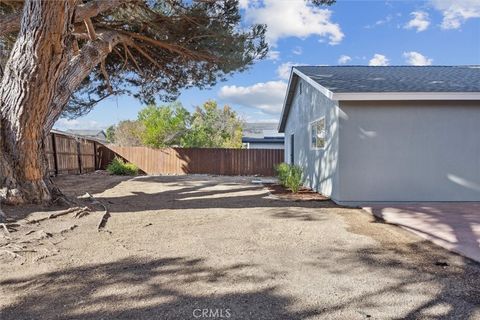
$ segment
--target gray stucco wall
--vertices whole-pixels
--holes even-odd
[[[480,201],[480,101],[415,101],[401,102],[370,101],[366,102],[340,102],[339,131],[338,182],[340,187],[334,199],[341,202],[386,201]]]
[[[291,141],[291,135],[294,134],[294,163],[301,166],[304,171],[304,184],[309,187],[321,193],[334,198],[337,184],[338,127],[338,108],[337,104],[326,97],[303,80],[299,79],[296,87],[294,96],[285,128],[285,161],[290,163]],[[324,149],[319,149],[315,150],[310,148],[310,123],[315,120],[325,116],[326,132],[326,145]],[[303,91],[300,93],[300,85]]]

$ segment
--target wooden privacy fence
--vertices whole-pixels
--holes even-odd
[[[270,176],[274,175],[274,166],[282,162],[284,157],[283,150],[261,149],[237,149],[203,148],[172,148],[154,149],[146,147],[122,147],[102,144],[94,140],[51,132],[44,141],[50,175],[67,174],[78,174],[90,172],[100,169],[104,169],[113,159],[117,155],[136,165],[147,174],[205,174],[228,175],[255,175]]]
[[[105,169],[108,164],[114,156],[114,153],[97,141],[51,132],[44,141],[48,165],[48,170],[50,175],[67,174],[77,174],[89,172],[99,169]]]
[[[146,147],[121,147],[108,145],[109,148],[126,160],[136,165],[143,171],[148,174],[206,174],[229,175],[251,175],[274,176],[274,166],[284,161],[284,151],[271,149],[227,149],[205,148],[172,148],[154,149]]]

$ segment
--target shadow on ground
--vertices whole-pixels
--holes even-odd
[[[288,311],[287,308],[291,302],[289,298],[275,293],[275,287],[266,287],[249,292],[195,295],[194,287],[210,287],[228,283],[232,285],[244,282],[250,282],[261,286],[263,278],[241,276],[241,270],[252,266],[242,264],[234,265],[225,268],[207,267],[201,259],[189,259],[177,257],[155,260],[127,259],[112,263],[99,264],[36,275],[29,278],[2,280],[0,286],[7,287],[11,295],[12,291],[23,292],[19,300],[0,311],[2,320],[13,319],[72,319],[76,318],[87,319],[195,319],[199,313],[198,309],[208,309],[224,314],[229,313],[231,319],[304,319],[318,313],[314,310],[306,310],[295,312]]]
[[[297,201],[299,202],[285,201],[268,198],[269,192],[260,185],[253,185],[248,182],[242,183],[220,183],[217,180],[207,177],[190,182],[186,178],[184,182],[179,182],[179,177],[159,176],[136,177],[134,181],[144,183],[165,184],[176,189],[165,190],[167,191],[149,193],[138,190],[132,190],[129,195],[112,197],[106,196],[102,196],[98,197],[109,204],[112,212],[128,212],[123,204],[131,204],[137,207],[137,211],[148,210],[179,209],[238,208],[260,208],[264,207],[273,208],[286,208],[290,207],[305,208],[328,208],[330,207],[341,208],[331,201]],[[290,218],[294,216],[285,213],[274,216],[278,218]],[[227,189],[221,190],[214,188],[219,184],[232,187]]]
[[[336,238],[332,235],[316,238],[314,242],[297,247],[305,255],[291,255],[289,261],[284,252],[273,246],[261,248],[262,257],[255,261],[248,256],[249,263],[222,266],[212,263],[218,256],[207,256],[206,260],[194,258],[190,255],[159,259],[135,257],[112,262],[87,265],[19,278],[14,278],[4,273],[0,282],[0,292],[6,306],[0,310],[0,319],[195,319],[193,312],[198,309],[229,310],[232,319],[405,319],[476,319],[480,314],[480,264],[448,252],[426,241],[419,240],[403,230],[368,219],[358,210],[330,210],[326,215],[342,216],[345,224],[339,219],[337,225],[344,238]],[[288,202],[269,199],[261,187],[225,181],[222,185],[235,187],[211,190],[220,183],[213,178],[169,177],[137,177],[127,189],[118,194],[106,193],[97,198],[109,204],[111,212],[120,214],[132,211],[171,209],[222,208],[273,208],[271,218],[311,221],[303,225],[313,226],[321,217],[315,209],[340,208],[330,202]],[[138,183],[147,190],[135,190],[135,181],[168,184],[170,188],[158,193]],[[86,180],[84,185],[71,186],[84,193],[89,188]],[[272,263],[265,259],[270,253],[282,263]],[[102,189],[99,179],[96,191],[100,193]],[[315,208],[302,212],[302,208]],[[185,214],[192,214],[191,210],[185,210]],[[293,235],[286,232],[285,237]],[[280,249],[284,243],[278,243]]]
[[[417,240],[408,232],[399,228],[395,225],[385,224],[381,218],[374,216],[369,219],[369,223],[361,222],[359,215],[353,212],[342,213],[348,223],[348,230],[356,234],[368,236],[375,240],[380,245],[374,246],[362,247],[355,250],[345,249],[339,246],[318,252],[317,259],[312,265],[341,278],[349,274],[372,280],[387,276],[389,284],[385,286],[381,286],[364,295],[356,296],[332,307],[331,310],[343,309],[360,302],[371,307],[382,307],[382,298],[394,295],[402,295],[410,301],[422,296],[429,298],[419,299],[420,303],[398,319],[477,319],[480,315],[480,263],[453,253],[425,240]],[[394,303],[402,303],[394,299]]]
[[[403,204],[391,204],[383,206],[377,205],[370,209],[373,214],[378,217],[384,222],[400,226],[409,229],[438,244],[449,249],[480,261],[480,202],[467,202],[463,203],[433,203]]]

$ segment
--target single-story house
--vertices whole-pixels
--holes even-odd
[[[283,136],[277,137],[270,137],[266,136],[268,137],[257,138],[253,137],[242,137],[242,143],[246,149],[284,149],[284,138]]]
[[[379,67],[361,66],[299,66],[292,69],[278,131],[285,133],[285,160],[303,167],[305,185],[329,197],[337,203],[355,205],[366,202],[480,201],[480,66],[383,66]]]
[[[244,124],[243,130],[242,141],[244,147],[250,149],[284,149],[284,134],[278,132],[278,123],[266,122],[248,122]]]

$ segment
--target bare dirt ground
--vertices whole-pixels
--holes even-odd
[[[205,318],[258,319],[480,319],[480,265],[427,242],[397,227],[381,223],[359,209],[342,208],[328,201],[284,201],[271,196],[266,188],[251,184],[251,178],[198,176],[164,177],[145,176],[130,178],[91,174],[93,175],[59,177],[57,182],[67,194],[78,196],[88,192],[107,205],[111,213],[104,232],[96,231],[102,212],[93,212],[79,220],[68,215],[42,221],[11,232],[10,239],[17,238],[18,257],[1,251],[8,241],[7,235],[0,236],[0,319],[200,319]],[[4,211],[19,222],[48,215],[54,209],[30,206],[19,208],[3,207]]]

